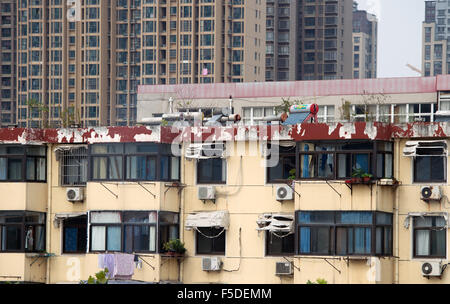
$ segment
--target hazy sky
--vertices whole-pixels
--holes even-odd
[[[359,9],[368,11],[377,15],[378,19],[378,78],[391,77],[414,77],[421,75],[405,66],[409,63],[421,70],[421,48],[422,26],[425,14],[424,12],[425,8],[424,0],[356,0],[359,4]]]

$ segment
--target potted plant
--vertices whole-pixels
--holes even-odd
[[[361,176],[364,182],[368,182],[372,179],[373,175],[368,173],[365,173]]]
[[[352,174],[352,183],[360,183],[362,179],[362,177],[365,172],[360,168],[356,169],[355,169]]]
[[[184,243],[182,242],[178,239],[172,239],[165,243],[164,242],[163,249],[166,250],[168,255],[177,256],[177,255],[180,256],[185,254],[186,250],[184,246]]]
[[[289,171],[289,175],[287,183],[290,185],[292,185],[292,184],[296,177],[296,169],[294,169],[296,168],[292,169]]]

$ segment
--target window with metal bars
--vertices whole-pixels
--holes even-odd
[[[88,164],[87,155],[87,147],[83,146],[81,147],[64,147],[58,148],[57,153],[60,164],[60,186],[85,186],[87,179],[87,162]]]

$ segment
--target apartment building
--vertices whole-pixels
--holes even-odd
[[[16,46],[14,42],[16,38],[16,19],[15,17],[16,1],[2,1],[0,4],[0,44],[0,68],[1,87],[0,96],[0,125],[5,126],[14,124],[16,120],[15,111],[16,105],[15,101],[16,89],[16,51]]]
[[[450,127],[448,122],[398,122],[342,121],[338,123],[305,123],[292,125],[250,126],[236,124],[217,126],[186,126],[182,128],[160,125],[153,126],[40,129],[0,128],[0,187],[7,195],[0,207],[0,280],[51,283],[77,283],[100,271],[102,255],[134,255],[132,280],[146,282],[218,283],[290,283],[301,284],[321,278],[330,283],[354,284],[403,283],[439,284],[450,282],[447,270],[449,241],[448,228],[448,140]],[[448,75],[434,78],[392,79],[372,86],[373,94],[396,89],[392,94],[442,97],[450,91]],[[180,238],[187,250],[183,255],[170,255],[164,248],[165,241]],[[347,96],[351,87],[328,85],[329,94]],[[369,181],[353,180],[355,171],[369,173]],[[281,98],[290,92],[284,88],[269,91]],[[252,84],[234,84],[243,91],[253,90]],[[203,94],[218,94],[213,89]]]
[[[266,1],[266,63],[266,75],[265,77],[266,81],[277,81],[296,80],[298,75],[299,41],[299,37],[298,33],[300,28],[299,8],[300,4],[296,1]]]
[[[311,0],[309,1],[267,1],[266,42],[266,81],[322,80],[331,79],[348,79],[352,78],[351,64],[352,60],[352,23],[352,0],[335,1]]]
[[[422,38],[422,74],[425,76],[430,76],[450,73],[450,5],[449,1],[440,0],[436,1],[425,1],[425,20],[422,26],[423,31]]]
[[[378,22],[376,16],[374,15],[358,9],[354,4],[353,19],[353,79],[372,78],[377,78],[377,51],[378,45],[377,41],[378,31]]]
[[[297,80],[320,80],[343,79],[352,79],[352,73],[351,67],[352,57],[352,0],[332,1],[304,1],[299,4],[300,20],[301,27],[299,33],[299,40],[302,44],[299,46],[298,73]]]
[[[99,0],[52,0],[48,1],[36,0],[31,1],[21,0],[11,10],[11,24],[17,31],[17,51],[11,60],[17,65],[17,96],[11,98],[17,98],[17,123],[19,127],[49,127],[67,126],[74,123],[87,127],[113,125],[132,125],[136,123],[137,86],[141,84],[165,84],[264,81],[265,4],[260,0],[251,3],[239,0],[227,1],[203,1]]]

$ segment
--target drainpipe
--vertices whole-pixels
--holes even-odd
[[[47,216],[46,223],[47,221],[46,238],[46,248],[50,253],[51,239],[51,223],[52,225],[51,218],[52,214],[51,210],[52,194],[52,179],[53,175],[52,168],[52,158],[53,156],[51,152],[52,150],[52,145],[50,144],[47,151],[47,159],[48,163],[47,168],[47,183],[48,187],[47,204]],[[51,259],[47,258],[46,273],[46,284],[50,284],[50,260]]]
[[[185,189],[181,189],[180,201],[179,206],[179,224],[180,230],[179,232],[181,241],[184,242],[184,225],[183,227],[184,220],[183,222],[184,214],[184,205],[185,193]],[[182,176],[181,183],[185,183],[186,182],[185,177],[186,176],[185,163],[186,160],[184,156],[183,158],[183,153],[181,152],[180,159],[181,161],[180,170],[182,170]],[[179,277],[179,281],[183,283],[183,276],[184,264],[182,261],[178,261]],[[184,151],[184,143],[182,143],[182,147],[180,151]],[[180,178],[181,176],[181,171],[180,173]]]
[[[399,253],[399,225],[400,227],[399,220],[399,185],[397,185],[395,189],[395,201],[394,205],[395,227],[395,249],[394,253],[395,265],[394,284],[399,284],[399,258],[400,260]],[[398,139],[395,142],[395,153],[396,157],[395,166],[395,178],[399,179],[400,165],[400,143]]]

